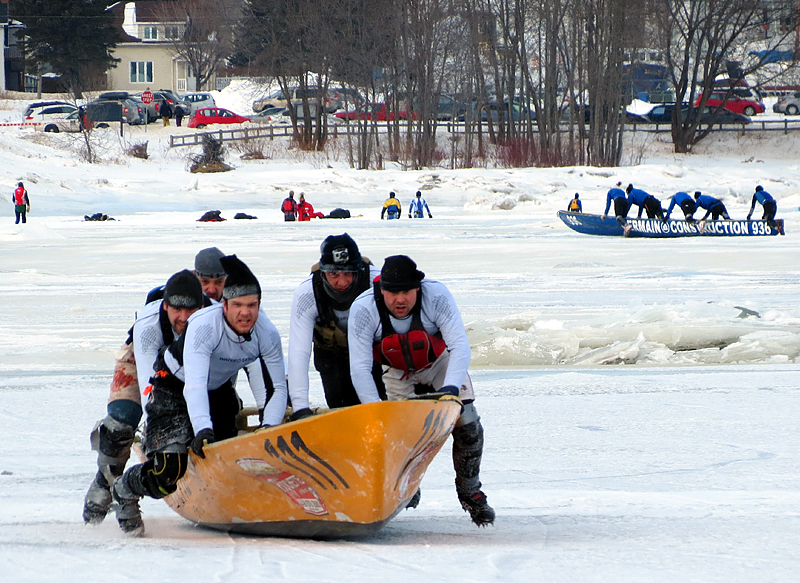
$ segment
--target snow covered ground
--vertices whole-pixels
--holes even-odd
[[[75,136],[34,133],[30,128],[0,127],[0,293],[0,571],[9,582],[159,579],[163,581],[505,581],[757,582],[794,580],[800,567],[796,549],[800,540],[800,245],[800,141],[792,134],[726,134],[701,145],[692,156],[675,156],[661,137],[632,136],[625,159],[638,164],[618,168],[492,169],[406,171],[390,164],[383,172],[348,169],[344,144],[332,144],[326,154],[306,155],[267,143],[268,160],[243,162],[231,151],[232,172],[197,176],[186,172],[188,150],[167,148],[168,133],[193,131],[156,125],[105,134],[102,164],[83,163]],[[287,341],[290,296],[317,258],[322,238],[347,231],[378,266],[389,254],[408,253],[430,277],[446,282],[460,305],[473,349],[473,376],[486,435],[482,480],[498,518],[493,528],[476,529],[456,502],[448,445],[434,461],[425,477],[420,508],[402,513],[373,538],[323,542],[233,536],[194,527],[156,500],[143,501],[147,537],[126,540],[111,517],[97,528],[83,526],[82,499],[96,467],[87,437],[95,421],[103,416],[114,356],[148,290],[191,263],[197,250],[214,245],[243,259],[261,279],[264,308]],[[786,224],[786,237],[651,240],[590,237],[568,230],[555,216],[578,191],[587,212],[603,212],[606,190],[618,181],[631,182],[663,199],[679,190],[699,190],[723,199],[734,219],[746,216],[756,183],[773,194]],[[289,189],[303,191],[318,211],[348,208],[358,218],[286,224],[277,208]],[[405,209],[418,188],[430,204],[434,219],[379,221],[380,209],[390,189],[396,191]],[[28,225],[14,225],[10,196],[17,181],[25,181],[33,206]],[[0,100],[0,122],[19,120],[24,103]],[[127,146],[148,140],[149,160],[126,157]],[[246,103],[249,97],[233,91],[217,96],[219,105]],[[225,223],[200,223],[195,220],[208,210],[221,209]],[[83,216],[103,212],[117,220],[85,223]],[[311,401],[323,405],[321,386],[314,382]],[[257,216],[256,220],[233,220],[237,211]]]

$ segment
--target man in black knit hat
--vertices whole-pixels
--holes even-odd
[[[178,481],[185,473],[189,450],[205,459],[204,447],[213,442],[234,437],[238,434],[234,420],[242,405],[232,381],[241,369],[246,368],[252,391],[265,426],[279,424],[285,415],[287,396],[281,336],[260,308],[261,290],[258,280],[244,263],[233,255],[219,259],[227,276],[221,302],[199,312],[189,319],[185,333],[163,353],[151,382],[147,406],[148,426],[145,442],[147,462],[132,467],[113,483],[112,492],[115,500],[122,504],[137,502],[142,495],[160,499],[176,490]]]
[[[379,401],[378,391],[372,376],[373,358],[379,357],[384,369],[383,378],[388,400],[401,400],[424,394],[433,397],[458,397],[463,404],[463,410],[453,431],[453,461],[456,474],[455,483],[459,500],[476,525],[483,526],[494,523],[495,514],[482,490],[479,476],[483,447],[483,429],[475,406],[472,384],[467,371],[471,356],[469,343],[459,311],[449,290],[440,282],[425,279],[425,275],[408,256],[399,255],[386,258],[379,280],[375,281],[372,289],[360,295],[351,305],[348,329],[349,352],[352,381],[361,403],[369,403]],[[419,499],[419,491],[409,502],[409,506],[415,506]]]
[[[98,524],[103,521],[111,506],[112,498],[110,487],[114,480],[122,475],[129,457],[135,431],[142,416],[143,394],[148,381],[155,371],[154,367],[160,350],[182,335],[190,316],[201,308],[206,301],[198,278],[188,269],[172,275],[160,293],[163,297],[147,303],[131,330],[117,357],[107,408],[107,416],[95,426],[91,436],[92,447],[98,452],[98,471],[85,497],[83,516],[85,523]],[[137,500],[117,505],[116,511],[118,522],[124,532],[134,535],[140,535],[144,528]]]

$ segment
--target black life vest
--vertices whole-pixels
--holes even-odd
[[[376,304],[381,321],[382,329],[382,336],[381,341],[375,344],[373,354],[375,360],[396,369],[403,370],[409,373],[425,369],[431,366],[435,361],[447,348],[440,332],[432,335],[425,331],[421,318],[422,294],[422,287],[418,290],[416,303],[411,312],[411,325],[408,332],[404,334],[397,333],[391,324],[390,313],[384,302],[380,287],[379,278],[376,278],[373,285]]]
[[[312,268],[312,287],[318,314],[314,325],[313,342],[316,348],[335,353],[336,356],[348,358],[348,351],[347,332],[340,324],[334,309],[348,310],[349,306],[337,305],[325,290],[323,279],[324,275],[316,264]],[[368,258],[362,257],[363,265],[354,277],[353,290],[348,290],[348,296],[354,299],[369,288],[370,284],[369,273],[369,267],[372,263]]]

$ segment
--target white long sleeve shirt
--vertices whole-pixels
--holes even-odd
[[[225,319],[222,303],[198,311],[190,317],[185,333],[182,366],[171,352],[166,353],[165,360],[171,372],[184,383],[184,396],[195,435],[203,429],[212,427],[207,393],[218,388],[247,366],[260,367],[258,359],[262,357],[272,380],[274,391],[272,398],[266,403],[266,388],[260,374],[249,374],[249,380],[257,406],[264,409],[263,423],[274,425],[280,424],[285,413],[287,397],[283,351],[279,332],[263,311],[259,309],[258,318],[248,340],[234,332]]]
[[[450,354],[447,370],[443,386],[451,385],[460,387],[467,373],[471,357],[471,351],[465,328],[454,299],[445,285],[437,281],[425,279],[421,282],[422,299],[421,320],[424,330],[430,334],[440,332]],[[362,404],[376,402],[380,400],[372,374],[373,356],[373,346],[382,339],[382,327],[372,288],[360,295],[351,306],[348,330],[348,341],[352,382]],[[404,334],[410,330],[412,319],[411,315],[399,320],[390,314],[390,320],[396,333]]]
[[[302,282],[295,292],[292,303],[290,320],[288,370],[289,382],[289,389],[293,410],[297,410],[309,407],[309,363],[312,351],[314,329],[319,313],[313,290],[313,276],[310,276]],[[346,331],[349,317],[349,311],[333,310],[339,321],[339,325]],[[370,264],[370,282],[376,277],[380,275],[380,269]]]
[[[137,377],[142,404],[146,403],[147,398],[143,393],[155,371],[155,366],[159,351],[165,343],[161,326],[162,300],[160,299],[146,304],[133,326],[133,347],[137,373]]]

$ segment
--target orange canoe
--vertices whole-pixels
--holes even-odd
[[[335,410],[300,421],[269,428],[205,446],[205,460],[191,454],[186,474],[178,484],[178,490],[164,500],[182,517],[203,526],[238,533],[307,538],[333,538],[364,535],[377,531],[404,508],[416,491],[429,464],[445,443],[460,413],[460,404],[452,402],[415,400],[383,402]]]

